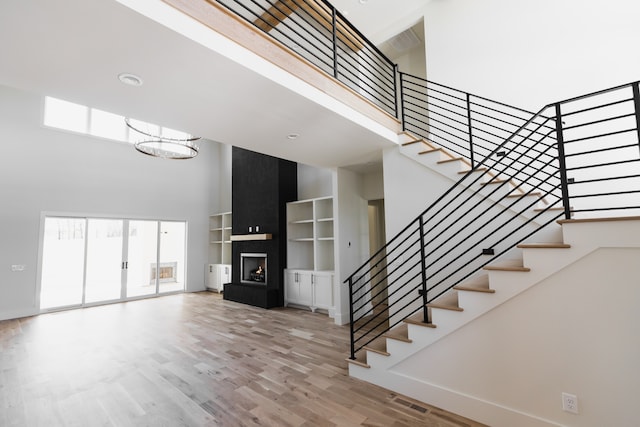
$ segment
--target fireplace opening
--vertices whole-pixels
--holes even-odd
[[[241,253],[240,256],[241,261],[240,266],[241,269],[240,274],[242,283],[259,284],[267,284],[267,254],[263,253]]]

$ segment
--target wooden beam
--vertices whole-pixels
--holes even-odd
[[[285,19],[298,9],[302,9],[323,27],[330,32],[332,32],[333,21],[331,10],[325,5],[313,0],[303,1],[305,0],[278,0],[269,10],[265,12],[253,23],[259,28],[266,32],[269,32]],[[365,43],[357,34],[353,33],[345,23],[338,16],[337,21],[337,38],[355,53],[361,50]]]

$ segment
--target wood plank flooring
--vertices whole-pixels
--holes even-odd
[[[0,426],[279,426],[430,426],[439,427],[482,426],[472,421],[349,377],[344,359],[348,352],[348,328],[334,325],[326,315],[288,308],[265,310],[223,300],[219,294],[203,292],[185,294],[63,312],[0,322]]]

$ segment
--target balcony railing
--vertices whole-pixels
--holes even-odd
[[[329,75],[335,78],[391,115],[398,117],[396,89],[396,66],[374,45],[370,42],[331,5],[324,0],[214,0],[218,3],[286,46]]]

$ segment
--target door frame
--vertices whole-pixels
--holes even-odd
[[[158,218],[135,215],[121,215],[50,211],[41,211],[40,218],[38,252],[37,256],[35,309],[39,314],[79,308],[84,308],[164,296],[185,293],[188,281],[188,241],[189,223],[186,219],[176,218]],[[159,293],[159,281],[156,279],[156,290],[154,294],[130,297],[126,297],[126,282],[124,269],[122,274],[120,299],[88,303],[84,303],[86,282],[87,234],[88,219],[123,220],[123,248],[122,257],[128,256],[128,241],[129,221],[134,220],[158,222],[157,232],[158,234],[156,251],[157,255],[156,259],[159,264],[160,252],[160,240],[161,222],[181,222],[185,224],[184,248],[184,285],[182,290]],[[85,219],[85,243],[83,279],[83,303],[44,309],[41,309],[42,273],[45,225],[45,219],[50,217]]]

